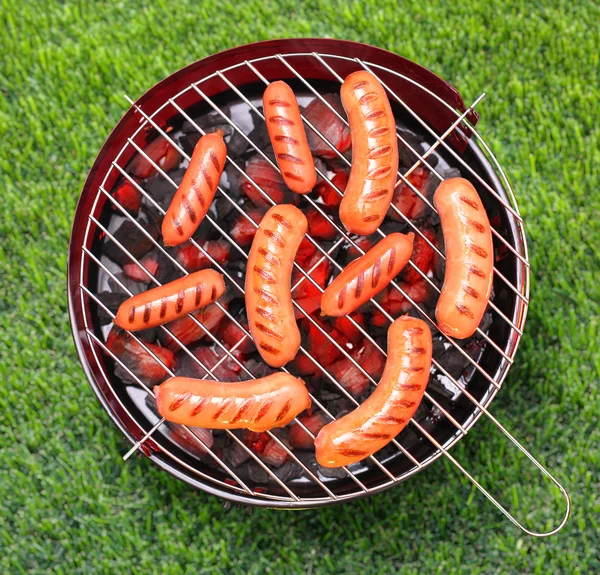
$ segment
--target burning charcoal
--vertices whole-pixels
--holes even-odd
[[[302,378],[305,382],[308,390],[310,394],[319,394],[322,387],[323,373],[319,371],[316,374],[312,375],[305,376]]]
[[[158,281],[163,284],[173,280],[182,275],[182,272],[176,268],[171,258],[161,250],[155,249],[149,255],[154,259],[155,259],[158,265],[155,276]]]
[[[425,202],[415,193],[407,183],[403,181],[395,190],[392,200],[392,205],[406,217],[414,220],[422,217],[429,208]],[[424,167],[418,167],[407,178],[410,183],[425,197],[429,199],[433,192],[430,182],[437,179]],[[390,207],[387,214],[392,219],[396,221],[405,221],[397,211]]]
[[[308,232],[311,237],[327,240],[332,240],[337,236],[337,231],[328,218],[315,209],[309,209],[306,214],[308,225]]]
[[[132,337],[126,334],[123,330],[113,327],[107,339],[107,347],[144,383],[149,386],[153,386],[166,378],[169,374],[163,365],[172,370],[175,364],[175,357],[173,351],[148,343],[144,345],[160,359],[162,363],[157,362],[151,354],[139,343]],[[125,383],[138,383],[131,375],[116,362],[115,373]]]
[[[185,377],[190,377],[198,379],[213,379],[204,367],[211,371],[214,376],[220,381],[238,381],[241,368],[239,364],[229,356],[224,360],[215,368],[213,367],[227,354],[220,346],[212,345],[210,346],[202,345],[190,350],[194,358],[183,350],[178,356],[178,362],[177,375]],[[234,357],[237,352],[233,352]]]
[[[196,133],[200,135],[198,127],[202,128],[205,132],[213,132],[220,128],[227,135],[232,129],[230,125],[224,120],[222,116],[215,111],[209,111],[211,112],[201,114],[197,116],[191,116],[193,123],[186,120],[182,123],[181,130],[184,133]],[[229,118],[231,113],[229,106],[223,107],[223,111]]]
[[[483,333],[487,333],[493,321],[492,314],[488,309],[484,315],[480,323],[479,328]]]
[[[432,294],[432,289],[427,280],[421,278],[410,285],[403,282],[399,284],[406,294],[417,304],[426,302]],[[407,300],[404,308],[404,312],[411,310],[411,305]],[[398,291],[394,289],[397,294],[401,296]]]
[[[442,399],[446,404],[450,400],[452,400],[456,394],[456,392],[453,392],[449,389],[441,382],[435,377],[430,377],[427,388],[427,391],[437,395],[439,399]],[[455,386],[454,386],[457,392],[459,389]],[[449,403],[446,407],[452,407]]]
[[[119,205],[135,216],[139,211],[142,199],[142,195],[138,188],[133,183],[128,180],[122,180],[116,188],[111,194],[113,198],[117,201]],[[119,208],[113,204],[112,207],[113,211],[120,212]]]
[[[167,209],[176,191],[176,189],[169,180],[165,178],[162,175],[158,174],[157,175],[147,180],[144,186],[145,191],[164,209]],[[181,168],[169,174],[170,179],[177,185],[180,184],[186,171],[186,168]]]
[[[435,253],[433,249],[426,240],[420,234],[416,234],[414,240],[413,252],[411,256],[411,260],[426,276],[433,270]],[[421,274],[408,263],[401,273],[402,280],[410,284],[423,280]],[[435,231],[430,226],[426,225],[419,231],[435,246],[436,236]]]
[[[275,475],[283,482],[288,482],[303,475],[303,471],[302,467],[292,460],[289,460],[280,467],[274,470]]]
[[[115,315],[119,307],[129,296],[121,291],[105,291],[97,294],[98,299]],[[104,325],[112,322],[112,317],[106,312],[102,306],[98,305],[97,308],[97,315],[100,321],[101,325]]]
[[[259,455],[260,459],[266,464],[276,467],[281,466],[287,460],[288,456],[286,449],[281,444],[266,433],[260,433],[247,431],[242,438],[244,442],[255,454]]]
[[[134,262],[131,262],[123,266],[123,272],[125,276],[138,282],[151,283],[151,276],[155,276],[158,270],[158,258],[155,254],[149,253],[140,260],[141,266]],[[151,274],[148,275],[145,270]]]
[[[344,357],[333,364],[328,368],[329,373],[354,397],[359,398],[369,387],[369,380],[348,358]]]
[[[434,259],[434,274],[437,279],[441,282],[443,282],[445,273],[445,259],[441,257],[437,256]],[[440,226],[438,226],[436,233],[436,238],[435,245],[439,248],[442,253],[444,253],[444,245],[443,234]]]
[[[400,165],[403,168],[411,168],[419,159],[415,152],[419,153],[422,157],[423,152],[421,139],[412,133],[401,129],[398,131],[402,139],[398,139],[398,146]],[[427,161],[431,166],[435,166],[437,163],[437,158],[434,156],[428,156]]]
[[[399,290],[392,286],[389,286],[376,295],[376,299],[387,313],[393,317],[397,317],[411,308],[409,303]],[[373,313],[374,316],[378,315],[379,310],[375,310]],[[386,323],[388,321],[386,317]]]
[[[308,326],[307,349],[312,355],[322,366],[329,366],[337,359],[341,352],[321,330],[312,323]],[[335,342],[336,338],[332,335],[331,337]],[[327,327],[323,328],[327,333],[328,331]]]
[[[357,344],[363,338],[363,334],[357,326],[350,320],[348,316],[344,316],[335,319],[334,324],[335,328],[346,336],[353,344]],[[366,327],[365,318],[364,314],[360,312],[355,312],[349,315],[358,325],[364,328]]]
[[[225,431],[226,430],[213,429],[212,432],[214,440],[213,449],[216,453],[217,451],[220,457],[221,453],[225,451],[231,447],[236,444],[230,433]],[[233,431],[232,433],[237,433],[237,431]]]
[[[182,134],[182,139],[185,143],[185,151],[191,156],[195,147],[203,134],[186,121],[184,124],[187,123],[186,128],[189,126],[193,128],[193,131]],[[233,127],[222,118],[219,117],[221,123],[218,124],[211,127],[204,128],[205,133],[214,133],[218,130],[221,131],[226,142],[235,134]],[[227,144],[228,153],[229,151],[229,144]],[[201,126],[201,124],[197,124]]]
[[[441,410],[436,406],[432,406],[430,412],[428,416],[429,421],[433,424],[431,428],[436,427],[444,420],[445,416]]]
[[[324,181],[322,174],[327,175],[328,173],[328,167],[324,160],[318,157],[313,157],[313,160],[317,174],[316,185],[320,182]]]
[[[212,333],[215,333],[224,315],[223,311],[215,304],[211,304],[205,308],[196,311],[191,314],[168,323],[165,327],[186,346],[202,339],[207,335],[205,329]],[[159,338],[164,345],[171,350],[178,351],[181,346],[170,335],[163,330],[159,330]],[[204,326],[205,330],[195,321],[189,316],[191,315],[196,319]],[[220,300],[221,305],[226,308],[227,304],[225,300]]]
[[[351,236],[353,241],[362,251],[362,252],[353,245],[352,244],[348,247],[347,254],[347,263],[363,255],[371,249],[381,238],[378,236],[373,236],[363,237]]]
[[[327,402],[335,402],[339,401],[342,397],[341,392],[335,387],[332,388],[323,388],[320,395],[321,400]],[[337,413],[337,409],[335,412]]]
[[[315,312],[320,309],[321,294],[319,295],[295,299],[297,306],[294,306],[294,313],[296,320],[301,320],[306,318],[306,314],[314,316]]]
[[[194,245],[187,243],[177,248],[176,259],[188,272],[193,272],[213,266],[213,264],[204,252]],[[221,265],[225,264],[231,252],[231,244],[225,240],[215,240],[211,241],[207,241],[202,244],[202,248],[216,261]]]
[[[330,275],[331,263],[321,252],[315,252],[312,257],[301,265],[307,273],[316,265],[312,272],[307,275],[319,286],[324,289],[327,281]],[[322,291],[316,286],[303,274],[297,269],[293,269],[292,278],[291,282],[293,286],[303,278],[303,281],[292,291],[294,298],[299,298],[316,297],[320,298]],[[317,264],[323,257],[323,261],[317,265]]]
[[[254,359],[249,359],[244,362],[244,365],[249,372],[256,378],[266,377],[276,372],[263,361],[258,361]],[[240,379],[243,381],[251,379],[251,377],[244,371],[240,371]]]
[[[445,338],[442,338],[438,335],[434,335],[434,331],[438,331],[432,326],[430,327],[432,334],[432,354],[434,358],[438,358],[441,354],[445,352],[447,348],[450,344],[448,344]]]
[[[186,451],[200,458],[206,455],[207,451],[211,449],[214,442],[212,434],[210,430],[205,428],[193,427],[186,428],[180,425],[167,422],[167,434],[172,441],[177,444]]]
[[[396,318],[412,310],[412,304],[403,294],[400,290],[393,286],[390,286],[377,295],[376,299],[387,313],[394,318]],[[409,297],[417,304],[425,302],[430,296],[432,291],[428,282],[424,278],[420,278],[411,285],[401,281],[397,286]],[[379,327],[386,327],[390,322],[380,310],[376,309],[372,312],[371,323]]]
[[[414,448],[422,442],[423,438],[413,425],[409,423],[402,431],[396,438],[396,439],[407,451],[412,452]]]
[[[221,323],[220,332],[220,338],[226,346],[230,349],[236,346],[243,338],[243,342],[235,348],[245,355],[247,355],[257,350],[250,337],[247,336],[237,323],[227,318]],[[247,321],[238,318],[243,327],[248,331],[248,325]]]
[[[374,309],[371,314],[370,323],[369,321],[371,327],[382,329],[387,328],[390,323],[384,314],[378,309]]]
[[[295,260],[298,264],[304,268],[306,268],[306,264],[307,260],[313,256],[317,249],[315,245],[308,238],[304,237],[301,242],[298,251],[297,251]]]
[[[248,460],[243,466],[238,469],[242,470],[243,469],[249,480],[255,483],[260,484],[265,484],[269,482],[269,475],[266,470],[262,467],[254,460]]]
[[[263,158],[259,156],[253,156],[246,164],[246,172],[251,179],[257,184],[259,188],[277,204],[284,203],[285,193],[285,185],[281,176],[273,166]],[[244,179],[240,185],[242,191],[258,208],[268,208],[272,205],[250,180]]]
[[[110,276],[108,280],[108,287],[112,292],[125,293],[121,285],[121,284],[134,295],[147,291],[147,285],[144,283],[136,281],[127,277],[122,273],[114,274],[117,281],[116,281]],[[130,297],[128,293],[126,297]]]
[[[364,393],[369,387],[369,380],[347,357],[343,357],[330,366],[329,371],[334,378],[354,397],[358,397]],[[376,381],[381,377],[385,363],[385,357],[370,341],[366,340],[361,348],[355,349],[350,352],[350,356]]]
[[[461,177],[461,173],[459,169],[451,167],[448,168],[440,169],[435,170],[445,179],[448,179]],[[428,160],[429,162],[429,157]]]
[[[320,369],[314,361],[307,355],[304,352],[300,351],[290,366],[290,367],[294,372],[295,375],[303,376],[312,375],[320,371]]]
[[[262,458],[263,462],[274,467],[281,467],[287,460],[289,456],[286,450],[279,442],[272,438],[271,437],[264,447],[261,458]]]
[[[223,452],[223,458],[226,464],[234,469],[249,460],[251,456],[246,448],[242,445],[235,441]]]
[[[233,199],[238,200],[241,198],[241,191],[240,187],[243,177],[238,168],[231,163],[227,162],[224,171],[224,180],[227,180],[222,184],[227,190],[229,194]],[[244,167],[241,161],[242,166],[239,167]]]
[[[326,206],[331,207],[337,207],[340,205],[342,197],[337,190],[344,192],[346,188],[349,175],[344,169],[337,172],[330,178],[331,184],[323,179],[317,183],[314,190],[321,198]]]
[[[322,135],[326,140],[336,148],[339,152],[344,153],[351,147],[350,129],[320,98],[315,98],[306,108],[304,112],[304,116]],[[336,153],[326,141],[325,141],[310,128],[306,129],[309,146],[313,154],[325,158],[331,158],[338,157]],[[324,94],[323,97],[330,105],[335,110],[339,113],[341,117],[345,117],[340,98],[337,94]]]
[[[199,133],[181,133],[176,140],[178,145],[187,155],[191,157],[194,149],[199,139],[200,135]]]
[[[312,449],[314,445],[314,440],[297,422],[291,425],[289,432],[289,441],[291,446],[298,449]],[[316,436],[322,427],[328,423],[327,417],[321,411],[308,415],[304,415],[298,418],[301,423],[315,436]]]
[[[249,142],[247,140],[241,133],[234,129],[230,137],[226,139],[227,151],[230,156],[234,158],[238,158],[246,152],[250,146]]]
[[[232,315],[237,318],[243,323],[247,322],[247,316],[246,312],[244,296],[239,291],[232,289],[230,290],[228,286],[228,291],[225,293],[229,296],[233,296],[233,298],[228,309],[231,314]]]
[[[317,463],[317,468],[320,475],[327,478],[339,479],[343,479],[348,477],[348,473],[344,469],[340,467],[336,468],[331,468],[322,466]]]
[[[221,189],[217,189],[214,199],[209,208],[209,216],[218,223],[221,223],[234,208],[235,201],[227,195],[221,192]],[[221,187],[220,183],[218,187]]]
[[[259,118],[253,112],[254,126],[253,130],[248,134],[249,138],[257,148],[264,151],[266,149],[270,147],[270,139],[265,121]]]
[[[168,140],[160,135],[145,147],[144,152],[148,157],[164,171],[167,172],[179,166],[182,158],[180,153],[170,144]],[[155,174],[156,170],[151,162],[144,156],[138,153],[133,158],[127,166],[127,172],[138,178],[145,179]]]
[[[386,235],[397,232],[405,234],[411,232],[415,233],[414,229],[410,228],[406,222],[399,222],[387,220],[384,220],[384,223],[380,226],[380,230]]]
[[[262,210],[252,209],[247,212],[247,214],[252,221],[240,214],[237,218],[229,233],[231,237],[235,240],[238,245],[243,246],[251,245],[253,239],[256,232],[257,228],[252,222],[253,220],[256,224],[260,224],[264,213]]]
[[[116,241],[127,250],[130,252],[133,257],[138,259],[147,253],[154,245],[152,240],[140,231],[132,221],[128,220],[124,220],[121,224],[112,234]],[[118,264],[123,265],[129,262],[129,257],[121,248],[108,237],[106,237],[103,244],[103,251],[107,256]],[[138,221],[155,241],[158,236],[158,229],[147,218],[142,212],[138,217]]]
[[[194,233],[192,237],[195,243],[202,244],[206,241],[222,238],[221,234],[210,221],[206,218],[204,218]],[[174,250],[174,254],[181,247],[189,244],[184,243]]]
[[[452,378],[457,379],[461,376],[463,371],[469,363],[469,360],[457,349],[452,345],[448,350],[441,354],[437,360],[440,365]]]
[[[427,401],[421,401],[413,417],[417,421],[421,421],[426,418],[427,418],[430,412],[431,408]]]

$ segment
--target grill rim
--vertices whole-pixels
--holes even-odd
[[[140,423],[121,407],[112,403],[103,395],[102,386],[95,375],[89,360],[98,358],[85,329],[79,330],[76,324],[77,305],[81,300],[81,291],[78,284],[80,274],[89,262],[83,265],[81,255],[84,243],[74,241],[77,236],[86,237],[86,222],[81,222],[86,207],[96,204],[99,195],[91,196],[89,190],[108,150],[114,146],[125,126],[135,120],[135,108],[130,108],[113,129],[100,151],[85,182],[75,213],[69,246],[68,269],[68,293],[69,315],[77,351],[89,383],[111,418],[127,438],[133,443],[137,438],[119,417],[116,412],[136,428],[141,428]],[[293,500],[262,499],[256,495],[248,496],[216,487],[209,482],[204,482],[181,471],[177,462],[163,460],[160,456],[145,448],[146,455],[162,468],[191,485],[234,502],[266,507],[302,508],[327,506],[380,492],[406,479],[422,469],[417,467],[403,474],[401,479],[370,488],[367,492],[355,492],[348,495],[339,495],[337,499],[302,499],[298,502]],[[279,49],[283,43],[291,55],[299,42],[306,51],[306,42],[311,42],[311,51],[316,49],[311,40],[273,40],[234,48],[195,62],[166,78],[147,91],[136,103],[141,107],[150,96],[154,97],[164,87],[170,84],[181,74],[186,75],[207,61],[217,62],[239,51],[248,52],[248,47],[258,48],[276,45]],[[493,187],[509,205],[516,207],[516,200],[510,198],[501,182],[501,177],[512,192],[504,173],[492,154],[494,165],[479,146],[472,139],[468,145],[473,147],[473,154],[482,158],[480,166],[485,168],[494,183]],[[497,388],[490,387],[488,392],[479,402],[485,409],[491,403],[508,372],[511,364],[502,359],[493,378],[499,384]],[[514,248],[527,258],[527,249],[524,227],[518,226],[513,216],[508,213],[507,218],[515,240]],[[317,42],[336,46],[356,45],[363,50],[384,53],[395,59],[405,59],[395,54],[363,44],[334,40],[317,39]],[[515,285],[528,297],[528,268],[523,275],[523,266],[517,264]],[[511,357],[515,355],[520,339],[520,335],[511,330],[503,349],[511,349]],[[520,309],[522,315],[519,327],[524,327],[527,305],[517,299],[511,316],[517,317]],[[475,405],[469,423],[464,425],[465,429],[470,429],[484,412]],[[421,468],[425,467],[445,453],[435,446],[435,452],[421,462]],[[441,445],[447,450],[462,437],[457,429],[450,438]],[[445,82],[424,68],[412,63],[412,65]],[[80,309],[83,314],[89,313],[89,309]],[[99,370],[102,378],[106,378],[106,374]],[[93,207],[88,213],[94,213]],[[140,437],[145,435],[142,429]]]

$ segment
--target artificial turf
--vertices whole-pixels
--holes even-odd
[[[599,343],[600,257],[599,5],[592,2],[449,1],[445,2],[370,0],[363,2],[224,1],[220,2],[0,2],[0,413],[0,573],[161,573],[165,574],[360,573],[600,573]],[[525,334],[515,364],[491,411],[547,465],[572,494],[573,513],[564,531],[547,540],[537,540],[520,533],[451,467],[441,460],[411,480],[381,495],[330,509],[293,512],[223,508],[222,502],[180,483],[144,459],[120,460],[128,445],[98,403],[85,380],[69,332],[65,285],[67,244],[74,207],[87,172],[108,133],[127,108],[124,92],[135,98],[169,73],[210,53],[256,40],[300,36],[327,36],[363,41],[391,50],[425,65],[457,86],[468,103],[486,90],[479,125],[515,188],[526,221],[532,264],[532,300]],[[482,421],[452,453],[528,525],[543,530],[558,521],[562,508],[548,487],[489,424]]]

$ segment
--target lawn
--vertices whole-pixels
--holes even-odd
[[[0,398],[0,573],[120,573],[203,574],[324,573],[373,575],[387,573],[600,573],[600,432],[597,424],[600,411],[600,254],[599,5],[592,2],[445,1],[441,2],[374,0],[341,3],[320,1],[124,2],[0,2],[0,375],[2,383]],[[480,126],[513,184],[526,221],[532,264],[532,299],[526,331],[515,364],[492,410],[556,475],[572,494],[573,512],[566,529],[550,539],[538,540],[522,535],[446,462],[440,460],[415,478],[381,495],[340,507],[314,511],[225,510],[221,501],[180,483],[144,459],[120,460],[129,446],[101,408],[86,382],[71,339],[66,300],[66,256],[72,215],[86,174],[108,133],[127,108],[123,93],[135,98],[171,72],[210,53],[256,40],[300,36],[324,36],[358,40],[389,49],[423,64],[455,84],[468,103],[486,90]],[[452,453],[527,523],[541,530],[558,521],[562,508],[547,485],[507,445],[491,424],[482,421]]]

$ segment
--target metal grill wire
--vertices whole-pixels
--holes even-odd
[[[401,478],[416,472],[431,460],[443,454],[513,523],[527,533],[537,536],[546,536],[556,532],[565,524],[569,513],[569,499],[565,490],[486,409],[502,382],[493,378],[451,338],[444,336],[495,389],[482,404],[434,359],[432,363],[475,405],[476,410],[467,424],[462,425],[426,391],[425,397],[457,428],[457,433],[443,446],[413,418],[410,424],[438,450],[425,461],[419,461],[397,441],[392,442],[415,466]],[[448,451],[449,447],[467,432],[483,412],[542,473],[558,487],[567,501],[567,512],[561,523],[551,532],[537,533],[525,528],[472,477]],[[132,183],[149,202],[164,216],[164,211],[146,190],[125,171],[117,162],[128,146],[146,159],[176,190],[178,186],[134,140],[137,134],[146,127],[151,126],[189,161],[190,156],[152,119],[167,106],[173,106],[201,135],[205,133],[176,101],[192,89],[206,102],[278,172],[279,168],[246,134],[200,87],[205,81],[219,77],[260,119],[265,117],[225,74],[240,66],[247,66],[266,86],[270,81],[256,68],[260,62],[276,58],[290,70],[292,74],[343,122],[348,123],[295,68],[288,60],[297,57],[312,57],[322,64],[340,84],[344,80],[326,60],[351,59],[332,55],[303,53],[261,58],[224,69],[193,83],[150,115],[127,98],[143,118],[138,131],[127,142],[109,169],[100,188],[91,213],[95,213],[99,199],[104,195],[121,214],[136,226],[185,276],[188,272],[104,188],[113,169]],[[436,134],[382,79],[375,69],[401,77],[435,97],[443,105],[450,106],[424,87],[409,78],[391,70],[354,59],[356,65],[375,74],[389,94],[434,137],[435,143],[426,151],[420,154],[398,133],[398,138],[419,159],[404,173],[398,172],[397,186],[404,183],[435,212],[434,206],[407,178],[418,166],[423,165],[442,182],[444,178],[427,161],[427,157],[441,145],[515,218],[520,233],[524,236],[523,223],[507,179],[488,147],[473,127],[469,126],[478,142],[495,164],[513,205],[509,204],[446,143],[445,138],[464,122],[466,115],[483,99],[484,93],[462,114],[452,110],[457,116],[456,121],[441,135]],[[232,431],[226,431],[289,496],[264,492],[249,486],[192,431],[188,429],[200,446],[233,480],[224,482],[189,465],[156,441],[154,445],[183,467],[209,481],[257,498],[297,502],[309,500],[296,494],[247,446]],[[479,335],[502,357],[501,361],[512,364],[525,319],[529,289],[529,268],[525,241],[523,256],[493,227],[491,232],[519,261],[523,286],[519,289],[494,267],[494,274],[513,291],[522,303],[517,325],[491,301],[490,308],[509,328],[514,344],[507,354],[485,333],[478,329]],[[160,326],[177,344],[190,357],[215,380],[214,370],[225,360],[232,359],[251,379],[256,377],[231,353],[252,335],[217,301],[220,310],[243,331],[244,336],[229,350],[193,316],[189,316],[225,354],[210,370],[165,326]],[[310,275],[326,258],[339,270],[343,269],[330,254],[345,240],[361,253],[365,252],[321,208],[310,196],[305,196],[312,206],[333,225],[340,237],[330,249],[324,250],[317,241],[307,235],[308,239],[323,256],[308,271],[295,264],[302,276],[293,287],[292,292],[304,281],[308,281],[319,290],[324,291]],[[86,256],[127,293],[132,295],[107,266],[86,247],[93,234],[100,231],[120,248],[147,276],[157,286],[162,284],[91,214],[88,220],[82,258]],[[273,433],[267,432],[323,491],[323,498],[334,500],[353,498],[356,494],[373,492],[350,469],[343,469],[356,486],[356,490],[337,495]],[[97,361],[96,346],[111,357],[149,394],[153,392],[112,353],[86,322],[86,332]],[[295,307],[374,385],[378,383],[294,300]],[[243,293],[243,287],[193,238],[190,242]],[[227,160],[271,205],[276,203],[228,154]],[[300,352],[308,355],[340,392],[356,405],[356,401],[330,373],[301,346]],[[86,295],[110,316],[115,317],[85,284],[82,267],[80,282],[82,305]],[[379,490],[401,480],[372,455],[371,460],[387,478],[378,486]],[[208,213],[206,218],[243,257],[247,259],[248,255]],[[143,436],[124,457],[129,457],[163,424],[164,417],[148,430],[140,429]],[[393,204],[392,209],[444,259],[444,254]],[[303,120],[347,166],[351,164],[322,133],[303,116]],[[437,327],[434,319],[424,312],[395,281],[390,285],[407,299],[428,322]],[[219,185],[217,189],[252,226],[259,227]],[[128,332],[171,376],[175,374],[133,333]],[[411,261],[409,265],[439,294],[438,286]],[[353,318],[347,318],[385,356],[385,352]],[[323,171],[317,169],[317,174],[339,194],[344,195]],[[311,401],[331,420],[335,417],[312,395]],[[370,301],[391,323],[394,319],[375,301]],[[315,437],[299,420],[294,420],[310,437]],[[104,375],[108,385],[112,386],[109,376]]]

